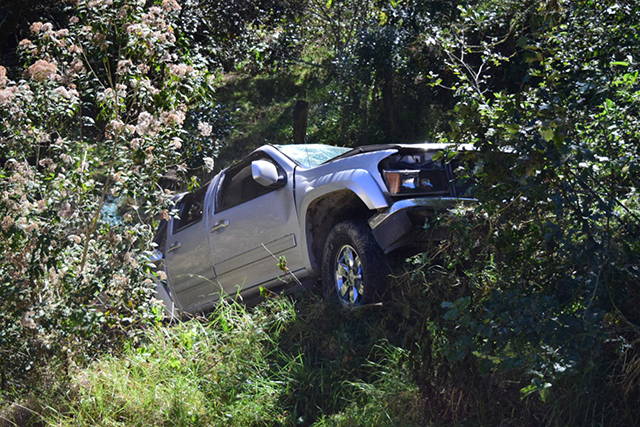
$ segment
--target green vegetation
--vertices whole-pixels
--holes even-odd
[[[577,0],[399,1],[314,0],[223,2],[204,0],[89,0],[46,2],[9,0],[0,4],[0,218],[0,424],[119,425],[638,425],[639,415],[640,247],[640,139],[639,100],[640,24],[632,19],[640,10],[634,2]],[[314,295],[269,298],[253,310],[231,303],[220,306],[205,323],[194,320],[175,326],[161,325],[152,295],[148,254],[156,222],[170,213],[170,188],[192,188],[262,143],[292,141],[292,108],[299,98],[310,103],[308,141],[350,146],[394,142],[436,141],[474,144],[478,152],[460,159],[460,172],[476,179],[479,208],[471,215],[444,217],[428,227],[444,227],[449,237],[398,267],[386,304],[347,312],[318,301]],[[117,204],[123,222],[108,219],[103,209],[106,202]]]
[[[221,303],[205,322],[193,320],[171,327],[159,326],[148,329],[140,346],[126,348],[118,357],[105,355],[84,369],[75,370],[71,375],[68,395],[63,397],[53,394],[34,402],[32,417],[54,425],[238,425],[349,425],[365,423],[371,425],[421,425],[420,396],[402,363],[404,352],[385,341],[378,323],[383,315],[379,308],[367,309],[363,312],[352,312],[324,304],[311,294],[296,303],[285,297],[273,297],[251,312],[236,302]]]

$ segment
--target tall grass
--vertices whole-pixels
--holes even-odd
[[[64,397],[49,398],[41,419],[49,425],[64,426],[114,425],[131,426],[161,426],[350,425],[404,425],[418,414],[419,393],[401,363],[402,350],[389,344],[376,325],[381,313],[352,312],[320,302],[314,297],[295,302],[286,297],[275,297],[251,310],[235,302],[225,302],[219,305],[206,322],[191,320],[171,327],[161,326],[150,328],[146,333],[146,344],[137,347],[129,346],[121,356],[107,356],[74,374],[70,393]]]
[[[268,361],[274,337],[278,322],[290,321],[295,315],[291,306],[282,306],[283,310],[278,313],[280,319],[258,323],[257,318],[237,303],[223,303],[212,313],[210,322],[206,324],[194,320],[169,328],[158,326],[147,331],[147,343],[137,348],[128,348],[121,357],[108,357],[77,373],[74,379],[75,393],[69,401],[69,411],[53,411],[48,421],[55,425],[121,425],[134,426],[167,425],[187,426],[196,425],[248,425],[263,424],[276,425],[284,422],[286,415],[279,407],[278,400],[285,387]]]

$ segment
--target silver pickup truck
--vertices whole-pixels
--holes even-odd
[[[298,281],[321,278],[325,293],[346,306],[355,306],[375,302],[384,290],[387,272],[386,254],[419,249],[428,237],[423,226],[437,211],[470,203],[475,199],[465,197],[467,187],[454,178],[454,163],[431,158],[447,146],[439,144],[383,145],[359,147],[354,149],[323,145],[266,145],[256,150],[243,160],[222,171],[207,185],[194,192],[176,197],[175,216],[161,225],[156,240],[158,247],[158,263],[168,278],[158,281],[158,294],[169,314],[201,312],[211,308],[221,296],[255,297],[261,287],[277,286],[295,277]]]

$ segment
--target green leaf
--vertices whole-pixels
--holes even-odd
[[[605,101],[605,108],[609,110],[609,109],[613,109],[615,105],[613,101],[612,100],[607,98]]]
[[[438,160],[444,157],[444,153],[443,151],[439,151],[432,156],[432,160]]]
[[[452,308],[444,314],[443,318],[446,320],[454,320],[458,317],[459,313],[458,309],[455,307]]]
[[[546,403],[550,396],[550,390],[551,384],[547,383],[545,383],[544,388],[543,387],[540,391],[540,397],[542,401]]]
[[[521,388],[520,393],[524,396],[521,398],[523,398],[529,395],[537,390],[537,387],[533,384],[529,384],[528,386]]]
[[[386,25],[388,21],[388,16],[385,12],[381,11],[379,15],[379,24],[382,26]]]
[[[517,41],[516,43],[519,47],[523,49],[527,48],[527,47],[529,40],[527,37],[520,37]]]
[[[471,297],[467,296],[466,297],[462,297],[456,300],[455,304],[459,309],[463,310],[469,307],[469,306],[471,302]]]
[[[629,63],[625,61],[615,61],[610,63],[611,66],[619,66],[628,67],[629,65]]]
[[[554,138],[554,132],[553,128],[549,127],[545,128],[542,128],[540,131],[541,134],[544,139],[548,142],[552,141]]]

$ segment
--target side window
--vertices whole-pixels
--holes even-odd
[[[205,185],[194,193],[188,193],[178,202],[177,207],[179,217],[173,220],[173,224],[172,233],[174,234],[202,220],[203,216],[204,199],[209,185]]]
[[[229,168],[224,174],[219,185],[216,201],[216,212],[220,212],[231,208],[266,194],[277,189],[264,186],[258,183],[253,179],[251,169],[251,162],[258,160],[267,160],[274,164],[278,169],[280,174],[284,174],[280,166],[270,158],[258,152],[257,154],[246,159],[240,163]]]
[[[157,250],[164,254],[165,254],[165,250],[167,235],[167,220],[161,220],[159,225],[155,236],[153,242],[157,244]]]

